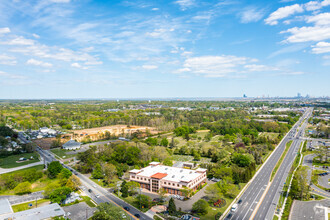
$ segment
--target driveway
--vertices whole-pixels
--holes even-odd
[[[205,191],[206,187],[211,184],[215,184],[213,183],[215,182],[207,180],[207,183],[209,183],[192,197],[189,199],[185,201],[183,201],[179,200],[175,199],[174,198],[177,209],[181,208],[181,209],[183,212],[187,212],[191,211],[192,205],[197,201],[200,199],[201,199],[206,196]]]

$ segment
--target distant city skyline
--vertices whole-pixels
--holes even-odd
[[[188,0],[157,1],[139,0],[106,1],[72,0],[37,0],[0,1],[0,99],[51,99],[142,98],[207,97],[254,97],[268,96],[273,97],[297,97],[299,92],[302,96],[321,97],[330,95],[330,7],[330,0],[308,1],[280,1]]]

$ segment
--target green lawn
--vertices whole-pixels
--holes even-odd
[[[267,137],[273,140],[274,139],[278,137],[279,135],[279,133],[267,132],[261,132],[260,134],[259,132],[259,137]]]
[[[83,200],[88,206],[92,207],[96,207],[96,205],[91,201],[92,199],[88,196],[81,196]]]
[[[68,154],[66,153],[71,151],[61,149],[59,148],[53,148],[55,149],[51,149],[50,151],[55,154],[59,157],[63,159],[70,158],[71,158],[77,155],[78,154]]]
[[[32,184],[32,192],[36,192],[38,191],[45,190],[48,184],[52,183],[60,180],[56,179],[49,179],[45,174],[42,178],[33,183]],[[38,170],[43,170],[44,166],[45,165],[38,165],[36,166],[35,166],[12,172],[0,175],[0,176],[5,178],[6,176],[7,175],[16,174],[18,175],[25,172],[27,170],[35,169]],[[15,194],[14,190],[9,190],[5,191],[0,191],[0,195],[13,195]]]
[[[15,213],[16,212],[24,211],[29,209],[36,208],[36,201],[29,201],[31,202],[21,203],[23,204],[13,205],[12,208]],[[45,205],[43,204],[49,204],[50,202],[50,200],[48,199],[39,199],[38,201],[37,199],[37,205],[40,206],[41,204]],[[32,205],[32,207],[27,206],[31,203]]]
[[[0,158],[0,167],[3,168],[12,168],[21,166],[26,165],[32,163],[39,162],[39,155],[36,153],[23,153],[25,154],[12,155],[4,158]],[[23,157],[27,159],[29,159],[28,160],[21,162],[16,162]],[[30,158],[32,155],[34,159],[30,160]]]

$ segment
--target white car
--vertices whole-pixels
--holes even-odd
[[[97,198],[101,197],[99,196],[101,195],[96,195]]]
[[[232,212],[235,212],[237,210],[238,204],[237,203],[233,205],[231,209]]]

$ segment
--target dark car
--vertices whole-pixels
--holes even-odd
[[[88,192],[91,193],[93,191],[90,189],[88,189]]]
[[[124,207],[125,210],[128,211],[130,210],[129,207]]]
[[[140,214],[135,214],[134,216],[138,218],[140,218]]]
[[[239,199],[237,203],[240,204],[242,202],[241,198],[240,201]]]

